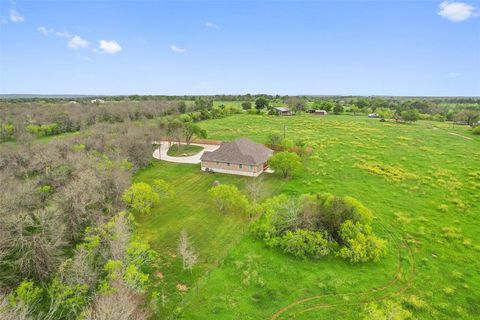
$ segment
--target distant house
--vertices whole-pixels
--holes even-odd
[[[368,114],[368,117],[371,118],[378,118],[379,116],[379,114],[375,113],[372,113]]]
[[[256,177],[268,168],[267,162],[273,151],[261,144],[256,143],[246,138],[241,138],[234,141],[222,143],[220,147],[214,151],[205,151],[201,157],[201,170],[209,172],[211,171],[215,172],[240,175]]]
[[[292,111],[287,107],[274,107],[276,114],[285,116],[289,116],[293,115]]]
[[[97,99],[99,98],[95,99],[92,99],[91,102],[92,104],[97,103],[102,103],[106,102],[102,99]]]
[[[313,114],[322,116],[326,116],[328,114],[326,110],[314,110]]]

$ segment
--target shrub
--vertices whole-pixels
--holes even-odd
[[[223,213],[235,212],[236,213],[246,213],[248,209],[249,204],[247,199],[245,195],[241,194],[237,187],[230,185],[219,185],[211,188],[208,192],[209,195],[213,200],[218,209]]]
[[[339,251],[338,255],[343,258],[348,260],[353,263],[372,261],[377,261],[386,254],[387,244],[386,240],[381,239],[372,234],[371,227],[368,225],[363,225],[360,223],[355,223],[348,219],[341,227],[341,236],[345,244],[345,246]]]
[[[264,240],[268,246],[279,247],[285,252],[298,257],[307,257],[318,258],[334,251],[341,257],[354,262],[376,261],[386,253],[387,242],[375,236],[372,232],[370,225],[373,216],[372,212],[355,199],[350,197],[339,198],[327,193],[314,195],[303,195],[297,198],[292,198],[282,195],[268,199],[260,206],[260,210],[264,214],[252,224],[252,230],[255,235]]]
[[[132,211],[136,213],[147,214],[151,212],[152,207],[159,204],[160,199],[158,194],[154,192],[151,186],[145,183],[134,183],[130,188],[126,190],[122,197],[123,201],[127,204]]]
[[[295,257],[306,258],[304,257],[319,258],[328,255],[330,251],[328,242],[320,232],[317,232],[306,230],[299,229],[293,232],[288,230],[281,238],[278,238],[277,243],[279,247],[283,249],[284,252],[294,255]]]
[[[293,152],[286,151],[280,152],[275,154],[270,158],[268,162],[272,169],[280,171],[283,173],[283,177],[286,178],[301,167],[301,159],[299,155]]]
[[[472,133],[476,135],[480,135],[480,125],[477,126],[472,129]]]

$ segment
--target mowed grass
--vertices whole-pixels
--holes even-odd
[[[171,146],[167,152],[167,155],[172,156],[178,157],[182,157],[191,156],[196,154],[203,150],[203,146],[191,145],[180,145],[176,144]]]
[[[234,184],[244,191],[249,178],[199,172],[199,167],[158,162],[138,174],[135,180],[150,182],[159,176],[175,185],[178,196],[163,202],[149,217],[139,217],[137,237],[149,242],[161,255],[160,264],[163,279],[158,279],[159,289],[163,286],[168,300],[162,309],[164,317],[182,314],[187,319],[357,319],[365,303],[387,299],[403,302],[416,317],[424,319],[477,318],[480,313],[480,139],[474,136],[464,127],[453,128],[433,122],[409,124],[382,123],[375,119],[349,116],[316,117],[308,115],[289,117],[240,115],[199,123],[209,134],[209,138],[228,140],[244,136],[263,143],[271,133],[283,134],[285,125],[287,138],[305,140],[313,149],[312,155],[304,160],[304,169],[291,179],[284,180],[276,175],[264,175],[262,182],[268,194],[297,194],[313,192],[330,192],[338,195],[355,197],[375,213],[373,226],[376,233],[389,240],[389,255],[378,263],[353,265],[332,256],[320,261],[294,259],[264,245],[248,233],[249,218],[219,214],[208,200],[207,191],[214,180]],[[191,279],[188,272],[182,271],[180,258],[175,257],[178,234],[183,227],[190,233],[200,256],[200,262]],[[175,286],[179,283],[187,283],[188,293],[179,293]],[[467,139],[449,132],[472,138]],[[178,305],[180,309],[172,313]]]

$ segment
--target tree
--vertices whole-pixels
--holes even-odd
[[[207,134],[206,130],[201,128],[197,125],[189,122],[190,123],[185,123],[183,126],[183,135],[188,146],[190,144],[194,136],[198,137],[199,138],[206,138]]]
[[[286,178],[301,167],[301,160],[299,155],[293,152],[285,151],[274,154],[269,160],[268,163],[272,169],[282,171],[284,179]]]
[[[344,107],[340,105],[335,105],[335,107],[333,109],[334,114],[339,114],[343,112],[344,111]]]
[[[241,105],[244,110],[250,110],[252,107],[252,103],[248,101],[245,101],[244,103],[243,101]]]
[[[387,108],[381,108],[377,109],[377,112],[381,118],[384,118],[389,119],[393,117],[393,111],[391,109]]]
[[[237,187],[231,185],[227,185],[225,184],[212,187],[208,192],[210,196],[213,200],[218,209],[223,213],[235,212],[236,213],[245,213],[248,209],[248,201],[245,195],[241,194]]]
[[[277,146],[281,144],[282,140],[283,139],[281,135],[277,133],[273,133],[268,136],[268,141],[267,143],[272,146]]]
[[[474,127],[477,123],[477,122],[480,118],[480,112],[475,110],[465,109],[461,111],[454,117],[455,121],[459,122],[463,122],[467,124],[472,127]]]
[[[418,119],[419,118],[418,111],[414,109],[408,109],[410,110],[405,110],[401,112],[401,117],[403,121],[410,122],[416,122]]]
[[[256,109],[260,110],[265,108],[268,107],[269,102],[266,98],[262,97],[260,97],[255,101],[255,105]]]
[[[159,204],[160,200],[159,195],[153,191],[152,187],[146,183],[140,182],[142,183],[134,183],[130,188],[126,190],[122,197],[124,201],[134,213],[147,214],[151,212],[152,207]]]
[[[184,114],[187,110],[187,105],[185,101],[180,101],[178,104],[178,112],[182,114]]]
[[[182,258],[182,265],[184,270],[189,270],[191,274],[192,273],[192,269],[195,264],[197,263],[198,258],[193,248],[188,235],[186,231],[182,230],[180,234],[178,249],[178,253]]]
[[[301,111],[305,110],[307,106],[307,102],[303,99],[299,97],[290,97],[286,99],[286,103],[291,110],[300,111]]]
[[[108,320],[112,319],[121,320],[145,320],[150,318],[148,312],[140,307],[144,302],[141,295],[130,288],[122,281],[117,281],[111,286],[115,289],[107,293],[96,296],[91,306],[85,311],[85,320]]]

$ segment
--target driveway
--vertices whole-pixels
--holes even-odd
[[[167,152],[169,148],[169,144],[168,141],[160,141],[160,147],[155,150],[152,156],[156,159],[170,162],[179,163],[197,164],[200,163],[200,159],[204,152],[205,151],[212,151],[216,150],[220,147],[219,145],[203,144],[191,143],[191,145],[195,145],[203,147],[204,149],[198,153],[192,156],[184,157],[177,157],[167,156]]]

